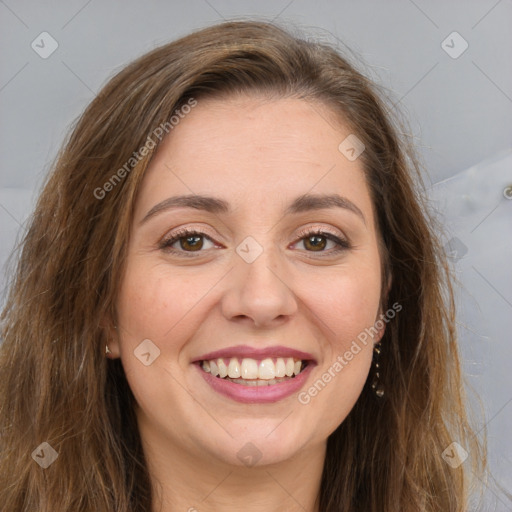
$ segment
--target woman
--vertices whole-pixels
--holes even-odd
[[[275,25],[257,22],[227,22],[197,32],[142,56],[111,79],[82,115],[43,190],[28,231],[3,315],[0,390],[1,433],[0,498],[7,511],[138,511],[299,510],[323,512],[467,511],[469,476],[484,466],[483,451],[466,420],[455,333],[453,300],[447,266],[414,183],[417,168],[413,154],[403,143],[373,85],[331,47],[298,39]]]

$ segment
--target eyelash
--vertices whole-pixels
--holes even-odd
[[[188,257],[194,257],[198,253],[205,252],[201,250],[197,251],[190,251],[178,250],[171,247],[174,243],[179,241],[184,238],[195,236],[202,236],[212,241],[209,236],[202,232],[187,228],[186,228],[179,231],[168,238],[162,240],[159,245],[160,249],[166,252]],[[301,231],[297,240],[297,242],[309,237],[316,236],[320,236],[324,237],[328,240],[335,242],[338,246],[337,248],[329,251],[327,251],[327,255],[331,256],[352,248],[348,240],[340,238],[327,231],[317,228],[312,228]],[[306,251],[309,252],[313,252],[326,253],[326,251]]]

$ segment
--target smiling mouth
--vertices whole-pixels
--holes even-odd
[[[269,386],[281,383],[294,378],[302,372],[308,365],[310,361],[289,357],[266,358],[261,360],[250,358],[233,358],[221,358],[199,361],[199,365],[205,373],[209,373],[216,378],[247,386]]]

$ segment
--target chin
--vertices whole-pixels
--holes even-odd
[[[298,452],[302,450],[306,442],[303,429],[285,429],[284,424],[287,420],[279,425],[279,421],[269,425],[268,419],[257,421],[247,421],[244,426],[240,420],[235,429],[231,423],[229,431],[233,437],[224,436],[217,441],[211,438],[207,441],[208,445],[213,442],[215,446],[211,446],[211,450],[216,458],[230,465],[252,467],[276,464],[293,458]]]

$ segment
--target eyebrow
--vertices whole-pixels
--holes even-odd
[[[143,224],[151,218],[162,212],[175,208],[191,208],[204,211],[215,214],[229,214],[231,210],[228,202],[222,199],[209,196],[199,195],[194,194],[190,195],[174,196],[166,199],[152,207],[139,224]],[[341,208],[352,212],[361,218],[366,225],[366,220],[361,210],[352,202],[348,199],[337,194],[305,194],[296,198],[286,209],[284,213],[286,215],[294,214],[323,209]]]

